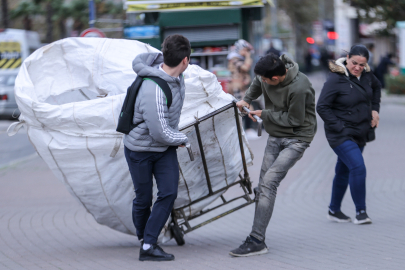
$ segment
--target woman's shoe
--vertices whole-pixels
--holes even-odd
[[[365,210],[362,210],[356,213],[356,217],[353,223],[359,225],[367,224],[371,224],[372,222],[370,218],[368,216]]]
[[[351,222],[351,218],[347,216],[340,211],[333,211],[329,210],[327,218],[332,221],[339,222],[337,223],[342,223]]]

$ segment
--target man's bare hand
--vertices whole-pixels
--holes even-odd
[[[250,56],[251,53],[250,53],[249,49],[245,48],[244,48],[240,50],[239,53],[240,55],[245,57]]]
[[[372,116],[371,127],[378,127],[379,123],[379,114],[378,112],[373,110],[372,112]]]
[[[246,102],[243,100],[241,100],[237,102],[236,105],[239,109],[242,113],[243,111],[243,107],[245,107],[249,108],[250,105]]]
[[[249,118],[251,118],[254,122],[258,122],[257,121],[253,116],[254,115],[256,115],[261,118],[262,110],[258,110],[254,111],[250,111],[249,116],[248,114]]]
[[[185,145],[181,144],[183,145],[179,145],[178,147],[185,147]]]

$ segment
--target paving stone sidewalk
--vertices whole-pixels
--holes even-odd
[[[175,254],[176,261],[160,263],[138,261],[139,244],[135,237],[117,232],[96,223],[92,216],[72,197],[39,157],[1,169],[0,174],[0,269],[217,269],[405,269],[405,183],[404,172],[405,126],[405,106],[383,102],[381,109],[381,121],[377,133],[377,140],[366,146],[364,153],[367,169],[367,198],[368,212],[373,221],[373,225],[336,224],[326,219],[336,156],[327,144],[324,134],[322,121],[318,119],[319,129],[314,141],[303,157],[289,173],[279,188],[274,214],[267,231],[268,254],[244,258],[233,258],[228,255],[229,250],[239,246],[249,233],[252,225],[254,206],[249,206],[185,235],[185,246],[177,246],[174,240],[164,245],[165,250]],[[250,141],[255,155],[254,165],[248,169],[256,186],[267,135],[258,140]],[[342,207],[344,212],[354,218],[355,210],[348,190]],[[316,74],[311,77],[318,94],[322,85],[322,74]]]

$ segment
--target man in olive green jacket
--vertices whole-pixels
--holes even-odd
[[[239,101],[237,105],[241,111],[243,106],[248,106],[254,100],[263,94],[265,102],[265,110],[250,111],[249,117],[255,121],[252,115],[256,115],[262,118],[264,127],[269,134],[262,165],[258,186],[255,190],[256,198],[256,208],[252,231],[243,244],[229,253],[233,256],[247,256],[263,254],[269,252],[265,242],[265,233],[273,211],[278,186],[285,176],[290,168],[303,156],[304,152],[309,146],[317,130],[315,107],[315,93],[309,80],[303,73],[299,72],[299,65],[284,55],[279,58],[273,54],[268,54],[260,59],[254,69],[256,75],[243,100]]]

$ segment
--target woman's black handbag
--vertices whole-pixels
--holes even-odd
[[[375,140],[376,138],[375,131],[375,127],[370,127],[370,128],[367,134],[367,138],[366,142],[370,142]]]
[[[372,111],[372,105],[371,101],[368,96],[365,90],[357,84],[351,81],[348,77],[344,76],[345,80],[346,79],[360,91],[366,98],[368,100],[371,111]],[[367,135],[366,142],[370,142],[375,140],[376,138],[375,131],[375,127],[371,127],[370,125],[370,129],[368,131]]]

